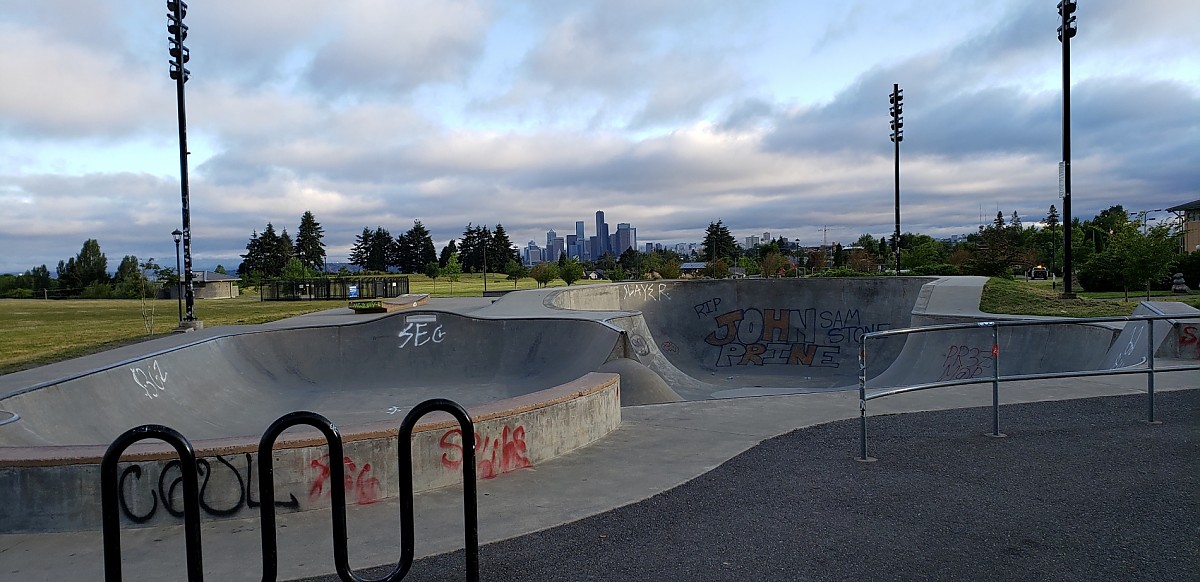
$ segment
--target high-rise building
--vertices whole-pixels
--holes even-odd
[[[543,262],[544,258],[542,249],[538,247],[537,242],[531,239],[522,251],[522,258],[526,266],[531,266]]]
[[[610,239],[608,224],[604,220],[604,211],[596,211],[596,234],[595,239],[598,246],[593,248],[593,260],[597,260],[606,253],[613,251],[609,245]]]
[[[745,238],[745,249],[752,249],[760,244],[760,240],[758,236],[751,235]]]
[[[550,248],[552,246],[553,240],[557,237],[557,233],[552,229],[547,231],[546,238],[546,248]]]
[[[630,248],[636,249],[636,231],[632,229],[629,223],[618,223],[616,232],[614,237],[615,241],[612,250],[614,255],[619,256]]]

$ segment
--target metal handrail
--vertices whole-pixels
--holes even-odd
[[[1187,314],[1120,316],[1089,318],[1053,318],[1034,320],[1006,320],[945,324],[870,332],[863,335],[859,356],[860,445],[858,461],[874,461],[867,455],[866,436],[866,401],[884,397],[936,388],[992,383],[992,431],[988,436],[1001,437],[1005,436],[999,429],[999,384],[1003,381],[1025,381],[1029,380],[1138,374],[1147,374],[1147,423],[1155,423],[1154,409],[1155,373],[1162,372],[1200,370],[1200,365],[1171,366],[1163,368],[1156,367],[1154,355],[1154,322],[1162,320],[1192,320],[1200,317]],[[1148,329],[1146,336],[1146,356],[1136,364],[1127,367],[1099,370],[1024,374],[1004,376],[1000,374],[999,327],[1010,327],[1100,323],[1110,322],[1146,322]],[[867,342],[873,339],[939,331],[990,328],[992,332],[992,377],[942,381],[883,389],[867,394]]]

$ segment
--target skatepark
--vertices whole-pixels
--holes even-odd
[[[904,278],[645,282],[525,291],[496,298],[436,300],[393,314],[363,316],[341,309],[246,329],[219,328],[180,335],[0,378],[0,468],[5,566],[36,576],[30,555],[64,567],[99,571],[97,460],[113,437],[135,424],[161,423],[183,432],[208,463],[206,553],[223,554],[249,542],[237,533],[253,529],[251,450],[265,426],[285,412],[304,409],[324,414],[346,434],[350,483],[356,568],[394,562],[395,480],[395,426],[408,408],[429,397],[451,398],[467,407],[482,428],[476,447],[489,462],[480,509],[483,541],[505,539],[634,503],[689,481],[765,440],[800,428],[858,415],[859,351],[864,334],[927,325],[997,319],[977,311],[982,278]],[[1002,354],[1004,375],[1145,367],[1150,344],[1161,368],[1196,363],[1182,348],[1185,328],[1196,323],[1194,311],[1157,323],[1150,338],[1135,324],[1065,324],[1005,328],[998,340],[985,328],[891,337],[869,344],[867,382],[876,389],[992,375],[992,354]],[[455,550],[453,463],[461,446],[443,420],[432,418],[413,450],[434,459],[419,472],[420,556]],[[126,561],[154,555],[154,539],[177,539],[170,502],[169,455],[152,446],[138,452],[138,473],[127,473]],[[293,469],[282,485],[294,489],[281,514],[310,548],[327,544],[328,498],[312,494],[329,457],[302,432],[278,453]],[[1004,403],[1138,393],[1145,390],[1146,374],[1006,383]],[[954,386],[873,402],[872,415],[987,405],[991,397],[985,386]],[[1195,388],[1200,373],[1193,369],[1156,374],[1159,390]],[[318,560],[280,557],[286,578],[332,572],[298,565]],[[255,557],[247,555],[227,567],[243,573],[257,569]],[[66,538],[75,550],[72,560],[54,556]],[[844,458],[853,456],[854,431],[845,434]],[[526,511],[507,493],[545,511]],[[559,486],[537,485],[541,475],[558,480]]]

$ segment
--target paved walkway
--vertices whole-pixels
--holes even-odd
[[[777,509],[731,517],[726,504],[770,497],[756,485],[780,477],[797,485],[827,469],[800,467],[786,451],[793,444],[756,446],[762,441],[804,427],[856,417],[858,402],[852,392],[685,402],[623,409],[623,427],[593,445],[543,465],[480,483],[480,542],[508,540],[634,504],[681,486],[707,488],[686,513],[718,541],[734,532],[771,531],[770,554],[823,555],[787,541],[799,527]],[[596,548],[622,531],[642,531],[640,561],[645,567],[671,556],[670,565],[692,560],[675,578],[714,579],[790,578],[784,571],[777,577],[762,568],[714,570],[755,545],[744,540],[715,555],[696,545],[691,521],[677,522],[672,511],[655,513],[656,500],[617,519],[643,525],[574,535],[568,548],[549,546],[543,551],[520,549],[500,559],[505,550],[489,548],[484,553],[486,579],[543,579],[532,566],[558,571],[556,565],[580,556],[577,569],[562,569],[559,579],[631,579],[662,570],[633,570],[630,547]],[[814,442],[818,456],[849,471],[881,470],[874,495],[903,493],[890,511],[897,515],[938,502],[929,489],[910,489],[901,476],[939,469],[940,461],[894,448],[909,438],[887,427],[909,416],[871,418],[872,454],[882,459],[871,466],[855,463],[857,427],[845,424],[822,427],[828,434]],[[1072,430],[1073,408],[1025,426],[1017,406],[1001,410],[1001,429],[1013,436],[995,441],[977,435],[990,430],[990,410],[969,412],[971,421],[956,420],[926,431],[916,447],[960,455],[974,447],[996,463],[995,475],[1020,469],[1027,435],[1060,434],[1062,442],[1073,442],[1094,431],[1108,436],[1109,428]],[[20,580],[97,580],[102,578],[101,535],[88,533],[0,535],[0,574]],[[279,526],[281,579],[298,579],[333,572],[328,511],[281,515]],[[257,580],[261,570],[257,519],[206,523],[203,529],[206,578],[217,580]],[[1184,446],[1171,439],[1160,445],[1156,435],[1176,434],[1177,426],[1197,427],[1197,408],[1164,391],[1200,385],[1196,371],[1159,374],[1161,426],[1143,426],[1144,400],[1136,397],[1125,412],[1103,421],[1143,428],[1127,437],[1135,451]],[[181,579],[183,560],[181,527],[124,530],[125,570],[132,579]],[[350,510],[351,565],[359,569],[394,562],[399,555],[397,504],[386,502]],[[440,554],[462,548],[461,501],[457,490],[447,489],[417,496],[417,556]],[[1001,393],[1005,403],[1145,393],[1141,375],[1005,384]],[[990,388],[981,385],[920,392],[870,402],[872,415],[990,405]],[[879,521],[857,521],[847,514],[842,524],[809,522],[802,529],[822,532],[836,525],[869,532],[889,524]],[[753,447],[759,462],[736,461],[732,480],[711,471]],[[1195,490],[1191,502],[1181,498],[1179,523],[1197,533]],[[1195,534],[1191,544],[1156,545],[1158,551],[1179,552],[1183,564],[1195,564]],[[1155,492],[1190,471],[1172,469],[1140,485]],[[1112,468],[1129,469],[1129,462],[1104,460],[1084,474],[1084,484]],[[906,541],[912,521],[898,520],[889,526],[899,545]],[[1100,449],[1083,440],[1063,456],[1084,458]],[[950,556],[983,549],[968,538]],[[954,577],[928,562],[925,578]],[[1040,494],[1036,492],[1002,492],[1011,502]],[[457,575],[424,570],[423,579],[454,579]],[[938,487],[953,489],[961,473],[948,474]],[[1014,547],[1039,556],[1043,550],[1016,540]],[[842,497],[822,503],[857,504],[864,499]],[[985,499],[992,491],[976,483],[973,495]],[[1063,555],[1064,568],[1081,560],[1076,556]],[[827,570],[796,576],[822,578]],[[930,518],[936,522],[952,517],[940,512]],[[662,520],[670,526],[651,527]]]

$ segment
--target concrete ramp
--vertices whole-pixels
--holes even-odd
[[[916,277],[866,277],[817,279],[770,279],[682,281],[585,286],[560,291],[546,298],[547,305],[570,310],[624,310],[632,313],[607,319],[611,323],[627,331],[633,356],[661,375],[676,392],[688,399],[830,390],[857,384],[858,348],[864,333],[910,326],[913,308],[923,285],[935,279]],[[882,352],[879,357],[890,362],[901,351],[898,345],[894,350]]]
[[[384,316],[365,323],[243,333],[213,338],[166,352],[146,356],[88,374],[21,391],[0,400],[0,408],[20,417],[17,421],[0,426],[0,446],[106,444],[127,428],[142,423],[164,423],[195,439],[258,435],[279,415],[301,409],[317,411],[342,426],[402,418],[409,407],[427,398],[450,397],[467,407],[527,394],[569,382],[601,367],[621,340],[620,332],[601,322],[582,320],[479,319],[445,312],[419,311]]]

